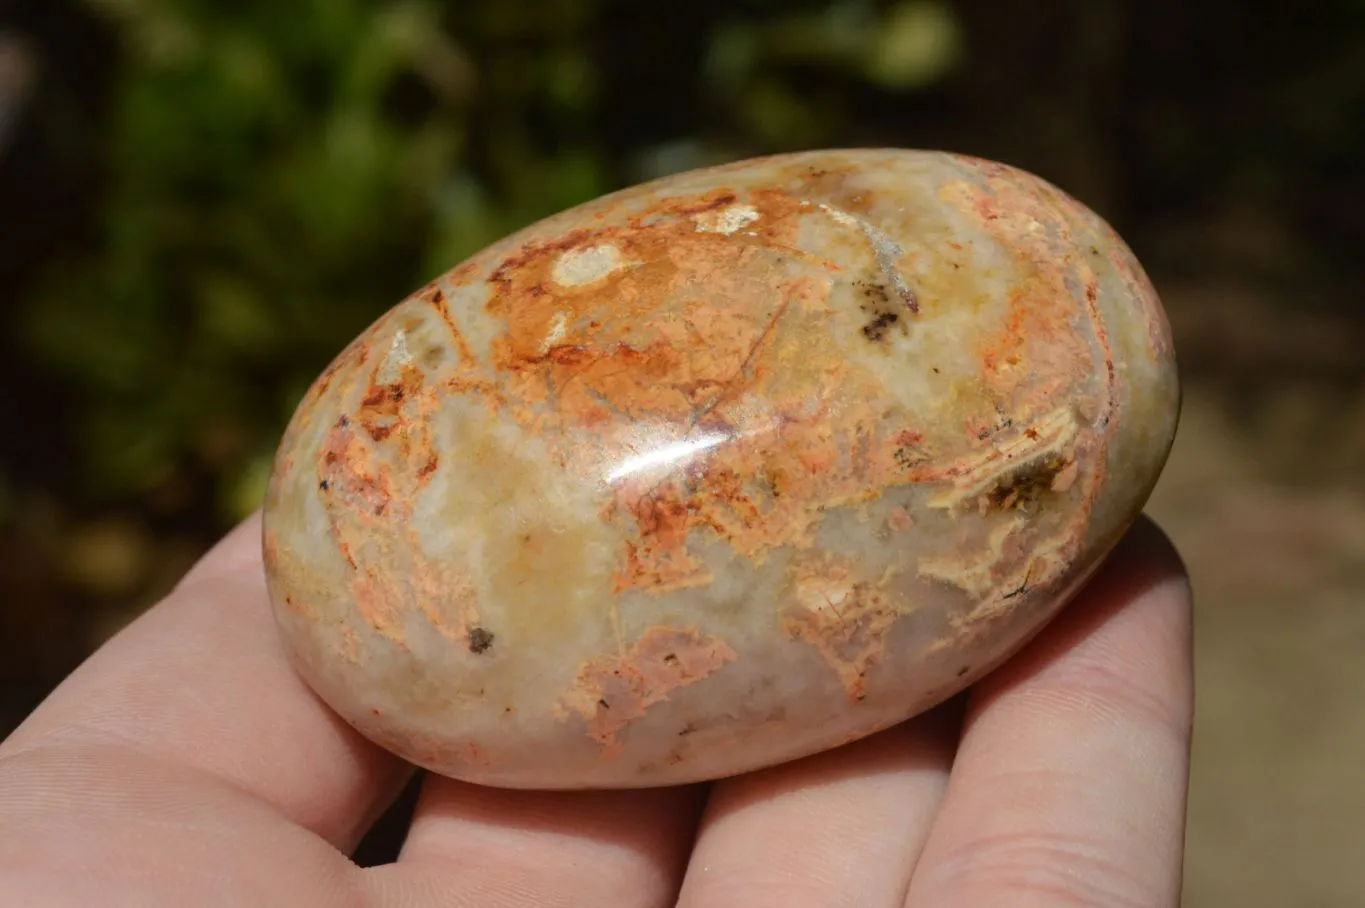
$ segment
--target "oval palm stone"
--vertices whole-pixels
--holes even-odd
[[[678,783],[734,774],[835,747],[906,719],[953,695],[1009,656],[1055,614],[1098,565],[1146,502],[1174,438],[1179,389],[1168,326],[1155,293],[1131,251],[1098,216],[1045,181],[1005,165],[935,151],[845,150],[782,155],[682,174],[612,194],[538,223],[486,249],[398,304],[341,353],[303,398],[280,446],[265,506],[264,548],[271,594],[282,635],[302,676],[329,705],[367,737],[422,767],[476,783],[523,788],[613,788]]]

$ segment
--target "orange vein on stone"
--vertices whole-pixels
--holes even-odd
[[[702,680],[739,657],[725,641],[704,635],[694,629],[652,627],[644,633],[628,652],[618,657],[602,657],[581,667],[573,690],[563,698],[562,707],[578,714],[587,722],[590,734],[603,746],[603,759],[611,759],[619,750],[618,734],[632,722],[644,715],[650,707],[667,699],[672,692]]]

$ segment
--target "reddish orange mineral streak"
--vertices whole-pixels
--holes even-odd
[[[369,382],[354,417],[341,416],[329,432],[318,463],[318,488],[332,504],[327,516],[339,549],[354,571],[349,588],[357,609],[369,626],[399,646],[406,646],[402,625],[406,597],[403,586],[416,593],[417,606],[445,637],[463,640],[474,620],[472,590],[447,567],[426,560],[411,525],[413,499],[434,473],[440,459],[431,439],[430,418],[440,403],[436,390],[426,385],[423,372],[395,342],[388,355],[372,368]],[[407,544],[402,551],[387,550],[383,543],[388,528],[396,524],[402,530]],[[437,608],[438,601],[452,598],[466,603],[455,624]],[[346,640],[353,646],[353,629]]]
[[[856,573],[855,566],[846,560],[818,558],[797,562],[792,571],[795,606],[784,610],[783,624],[792,634],[805,640],[816,648],[829,666],[838,674],[850,700],[857,702],[865,696],[867,671],[883,658],[887,633],[900,614],[883,588],[886,578],[876,585],[852,580]]]
[[[705,568],[686,548],[693,531],[713,530],[745,557],[810,538],[820,507],[867,500],[898,484],[952,481],[980,464],[925,459],[920,433],[904,428],[890,438],[881,435],[870,405],[879,396],[817,345],[790,352],[772,348],[773,330],[794,301],[810,312],[825,308],[830,287],[806,279],[754,282],[766,267],[756,256],[792,252],[799,218],[809,214],[809,204],[776,189],[741,195],[722,189],[700,198],[671,200],[619,228],[578,229],[551,242],[525,246],[492,273],[489,313],[506,321],[507,333],[493,342],[492,362],[509,394],[491,403],[528,428],[592,428],[621,420],[690,426],[689,435],[738,435],[753,429],[731,405],[745,395],[770,404],[769,445],[720,444],[692,459],[689,475],[617,482],[614,506],[634,521],[635,537],[627,542],[615,587],[660,593],[710,581]],[[987,190],[958,183],[990,234],[1036,266],[1035,276],[1010,296],[1008,320],[980,347],[981,374],[1006,425],[1040,419],[1046,404],[1065,390],[1063,377],[1038,387],[1032,375],[1086,377],[1094,362],[1088,343],[1074,331],[1089,329],[1106,352],[1104,333],[1091,299],[1091,325],[1076,325],[1057,259],[1070,237],[1035,235],[1028,228],[1037,218],[1057,219],[1001,170],[988,168]],[[326,474],[356,513],[334,529],[343,548],[354,553],[372,532],[369,516],[410,497],[387,488],[393,475],[426,479],[439,461],[422,428],[436,401],[415,364],[406,363],[397,382],[372,381],[356,419],[376,445],[397,428],[401,469],[373,468],[372,452],[344,423],[333,430]],[[445,320],[463,368],[450,390],[489,392],[438,288],[420,294]],[[741,202],[753,207],[755,229],[734,236],[700,231],[690,217]],[[391,606],[362,572],[352,591],[375,629],[394,634]],[[609,264],[577,285],[556,281],[555,265],[574,255],[599,255]],[[567,463],[584,456],[563,433],[548,439],[557,460]],[[817,401],[831,397],[844,400],[840,436]],[[771,379],[779,368],[788,387],[793,369],[808,379],[790,390]],[[1074,444],[1094,449],[1100,437],[1086,429]],[[997,427],[967,424],[969,435],[989,436]],[[1102,427],[1110,405],[1108,397],[1094,417]],[[1093,487],[1104,478],[1097,467],[1087,477]],[[1074,453],[1060,469],[1075,473]],[[841,203],[856,209],[856,196]],[[840,269],[823,261],[827,274]]]
[[[954,481],[993,460],[1006,467],[1007,450],[988,446],[970,459],[936,459],[918,447],[922,435],[906,428],[887,438],[872,409],[881,393],[848,371],[818,340],[798,351],[781,351],[770,340],[794,299],[809,313],[827,308],[830,285],[774,278],[760,282],[766,254],[791,251],[798,222],[811,205],[778,190],[744,194],[723,189],[709,197],[665,203],[624,228],[576,230],[552,242],[525,247],[495,270],[489,313],[506,320],[508,333],[494,342],[494,362],[522,401],[511,414],[530,429],[542,427],[549,406],[554,426],[592,428],[620,420],[690,426],[689,437],[738,436],[753,430],[752,419],[731,406],[742,397],[764,400],[771,409],[764,445],[719,443],[689,459],[688,474],[625,480],[616,485],[615,507],[635,523],[616,581],[616,592],[639,589],[658,594],[711,581],[705,567],[687,548],[694,530],[709,528],[745,557],[756,558],[769,548],[807,542],[823,508],[868,500],[899,484]],[[1089,421],[1049,463],[1048,481],[1067,489],[1076,477],[1078,450],[1089,455],[1087,503],[1102,481],[1103,430],[1113,401],[1112,355],[1095,304],[1089,266],[1066,259],[1070,236],[1033,231],[1032,224],[1060,220],[1003,168],[988,168],[985,189],[962,182],[951,189],[967,195],[988,233],[1034,269],[1010,297],[1007,320],[981,343],[980,373],[1004,425],[1032,426],[1096,368],[1091,335],[1110,385]],[[971,573],[1006,571],[1041,586],[1065,569],[1082,540],[1090,505],[1085,504],[1048,553],[1012,569],[1007,558],[962,569]],[[751,206],[754,230],[725,236],[698,230],[685,216],[739,203]],[[608,264],[577,286],[555,281],[555,265],[574,255],[595,255]],[[800,622],[801,633],[828,654],[853,630],[845,621]],[[1065,278],[1072,265],[1086,281],[1090,323],[1079,322]],[[829,396],[843,401],[839,420],[831,424],[825,408],[809,404]],[[965,427],[973,443],[999,428],[969,423]],[[1012,607],[1003,592],[985,605],[993,611]],[[1009,508],[1020,496],[1006,491],[999,502]],[[576,452],[562,447],[556,455],[569,462]],[[997,554],[1021,549],[1002,540]],[[764,488],[741,477],[763,477]],[[858,197],[842,200],[856,211]],[[905,451],[917,465],[906,470]],[[825,261],[827,274],[841,270]]]
[[[637,537],[626,545],[617,591],[635,588],[658,593],[708,582],[707,572],[685,547],[693,530],[710,528],[746,557],[809,538],[816,503],[851,502],[875,496],[877,488],[894,482],[895,467],[870,437],[862,447],[862,463],[851,462],[818,403],[854,381],[836,357],[812,348],[774,350],[775,329],[793,305],[814,313],[826,308],[830,285],[806,278],[782,279],[774,255],[791,255],[799,217],[809,214],[809,204],[779,191],[763,191],[741,197],[731,192],[664,205],[625,228],[576,231],[552,243],[524,248],[495,271],[489,313],[507,320],[508,333],[494,342],[494,361],[522,403],[510,413],[529,429],[544,425],[543,407],[552,408],[551,426],[592,428],[619,420],[689,427],[686,439],[735,436],[691,458],[693,477],[625,479],[616,484],[616,508],[633,517]],[[610,247],[622,264],[583,286],[567,287],[554,282],[554,264],[567,255]],[[703,231],[678,216],[710,211],[738,200],[753,208],[753,230],[727,236]],[[872,410],[861,403],[845,403],[842,424],[873,423]],[[762,425],[738,408],[741,399],[766,401],[772,410]],[[772,437],[771,444],[744,444],[744,436],[756,430]],[[567,461],[582,454],[561,447],[556,453]],[[840,269],[822,260],[821,269],[833,275]],[[872,389],[849,400],[873,400]],[[763,477],[758,485],[737,477]],[[771,281],[756,279],[772,268]]]
[[[574,690],[564,699],[564,707],[579,714],[587,721],[590,734],[604,745],[604,758],[612,756],[619,748],[617,734],[630,723],[644,715],[649,707],[666,699],[673,691],[700,681],[738,656],[724,641],[706,637],[694,629],[682,630],[664,627],[654,627],[645,632],[629,651],[620,656],[603,657],[585,664],[580,672]]]

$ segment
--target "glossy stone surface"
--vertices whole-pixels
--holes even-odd
[[[1047,183],[1002,165],[942,153],[869,150],[799,153],[688,173],[612,195],[544,221],[491,247],[398,304],[338,357],[303,400],[282,443],[266,502],[264,550],[277,619],[300,672],[327,703],[374,741],[435,772],[495,786],[561,788],[649,786],[730,775],[840,745],[907,718],[955,693],[1010,655],[1061,607],[1140,511],[1174,438],[1179,393],[1169,330],[1155,293],[1128,248],[1098,217]]]

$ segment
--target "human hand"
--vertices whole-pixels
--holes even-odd
[[[682,906],[765,908],[1075,905],[1172,906],[1179,902],[1192,697],[1190,592],[1179,558],[1154,526],[1141,521],[1078,600],[1021,654],[950,704],[871,738],[808,759],[708,785],[641,791],[562,793],[500,791],[427,776],[402,852],[393,864],[361,869],[346,856],[407,780],[411,769],[361,738],[314,697],[289,666],[270,617],[259,552],[259,522],[254,518],[233,532],[168,597],[94,654],[0,748],[0,904],[15,908],[237,906],[379,908],[500,908]]]

